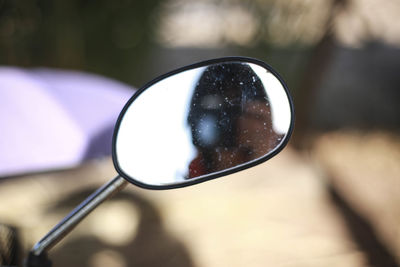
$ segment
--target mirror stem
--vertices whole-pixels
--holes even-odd
[[[48,251],[73,229],[73,228],[101,203],[109,198],[114,194],[122,190],[128,183],[125,179],[118,175],[118,176],[113,179],[101,187],[93,193],[78,206],[72,211],[37,243],[35,244],[30,253],[36,256],[39,256]]]

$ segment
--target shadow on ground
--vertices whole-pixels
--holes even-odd
[[[328,189],[331,198],[333,202],[338,209],[345,222],[345,223],[351,234],[351,236],[360,249],[364,252],[370,265],[373,266],[400,267],[394,256],[387,247],[385,243],[381,241],[372,224],[365,218],[349,205],[332,184]]]
[[[161,266],[165,267],[174,266],[183,266],[192,267],[194,264],[184,244],[175,237],[168,233],[163,226],[161,215],[155,206],[141,196],[128,192],[121,192],[110,200],[109,203],[123,201],[130,204],[136,211],[137,215],[136,222],[131,222],[136,225],[135,233],[128,241],[121,244],[106,242],[104,238],[92,234],[92,231],[83,225],[83,231],[77,231],[81,234],[76,234],[63,240],[51,256],[54,266],[92,266],[96,267],[101,266],[135,266],[150,267]],[[87,197],[95,189],[82,191],[63,199],[56,205],[50,208],[48,212],[53,213],[59,210],[71,209]],[[111,229],[104,229],[105,234]],[[114,224],[106,227],[115,227]],[[120,220],[117,217],[112,220]],[[105,224],[99,221],[98,224]]]

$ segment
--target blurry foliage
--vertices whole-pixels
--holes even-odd
[[[197,8],[206,19],[197,24],[197,31],[211,19],[212,15],[209,11],[214,9],[215,24],[207,24],[215,29],[220,27],[220,33],[224,35],[218,42],[217,47],[201,47],[201,43],[185,48],[194,51],[187,61],[181,58],[180,63],[185,64],[220,55],[232,54],[257,57],[278,65],[278,69],[290,74],[293,67],[307,59],[307,54],[298,55],[299,45],[303,53],[306,36],[313,36],[315,42],[321,34],[316,34],[315,29],[321,32],[324,27],[314,27],[307,33],[292,26],[310,16],[310,4],[293,5],[283,4],[279,1],[215,1],[203,0],[196,3],[189,1],[162,1],[158,0],[140,1],[127,0],[111,1],[50,1],[46,0],[20,1],[0,0],[0,65],[14,65],[28,67],[40,66],[75,69],[93,72],[139,86],[156,75],[178,66],[175,61],[161,56],[157,58],[158,54],[168,54],[168,49],[179,50],[179,48],[172,48],[160,41],[160,30],[164,29],[168,19],[179,13]],[[167,38],[176,40],[194,31],[196,27],[185,22],[182,28],[172,28],[176,33],[166,33]],[[277,48],[285,53],[278,53],[288,59],[273,62]],[[197,39],[207,43],[209,28]],[[250,21],[254,22],[253,32],[248,33]],[[312,14],[324,14],[313,10]],[[183,57],[176,53],[176,58]],[[237,17],[242,19],[235,23]],[[289,3],[294,1],[283,1]]]
[[[45,66],[61,68],[70,68],[84,70],[110,76],[131,83],[133,74],[140,77],[142,69],[139,62],[143,62],[151,49],[151,22],[148,17],[157,4],[159,0],[137,1],[124,0],[116,1],[49,1],[45,0],[31,1],[14,1],[2,0],[0,4],[0,64],[4,65],[35,66]]]
[[[354,118],[348,124],[360,124],[375,125],[388,124],[383,118],[391,117],[389,125],[398,127],[397,105],[391,104],[390,108],[382,108],[387,99],[397,99],[397,82],[395,73],[398,68],[398,49],[394,44],[399,44],[400,28],[396,16],[400,10],[400,1],[390,0],[385,4],[371,0],[162,0],[136,1],[132,0],[100,1],[87,0],[55,1],[43,0],[27,1],[0,0],[0,65],[11,65],[27,67],[36,67],[40,66],[81,70],[96,73],[119,80],[138,87],[158,75],[184,65],[210,58],[234,55],[255,57],[267,62],[283,76],[295,98],[298,125],[308,128],[306,121],[314,114],[320,114],[316,123],[343,127],[351,112]],[[389,43],[390,47],[383,45],[363,46],[372,40],[379,44]],[[366,101],[357,101],[361,84],[365,84],[361,97]],[[348,109],[329,108],[339,102]],[[324,103],[317,109],[312,109],[318,96],[317,104]],[[361,66],[370,66],[371,70],[364,70]],[[302,128],[297,126],[295,131],[300,132]],[[361,108],[358,102],[366,103]],[[375,77],[369,73],[379,73]]]

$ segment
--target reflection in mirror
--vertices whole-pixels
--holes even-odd
[[[242,62],[223,62],[183,71],[158,81],[139,94],[126,110],[120,122],[115,141],[115,153],[117,168],[123,174],[140,183],[153,186],[180,184],[244,165],[271,154],[281,146],[289,132],[292,121],[290,103],[286,92],[280,81],[267,69],[257,64]]]

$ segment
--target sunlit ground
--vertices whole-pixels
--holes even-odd
[[[380,132],[365,134],[354,132],[333,132],[319,137],[310,156],[298,154],[290,147],[268,162],[257,167],[226,177],[187,188],[165,191],[146,191],[131,185],[93,213],[49,254],[57,266],[208,266],[359,266],[369,265],[367,252],[354,238],[346,218],[331,196],[331,183],[356,212],[368,219],[375,228],[379,239],[394,257],[400,258],[399,225],[400,214],[399,181],[400,141],[398,137]],[[0,215],[2,221],[16,225],[19,229],[26,250],[96,186],[115,175],[110,160],[89,163],[79,169],[52,174],[41,175],[5,181],[0,185]]]

